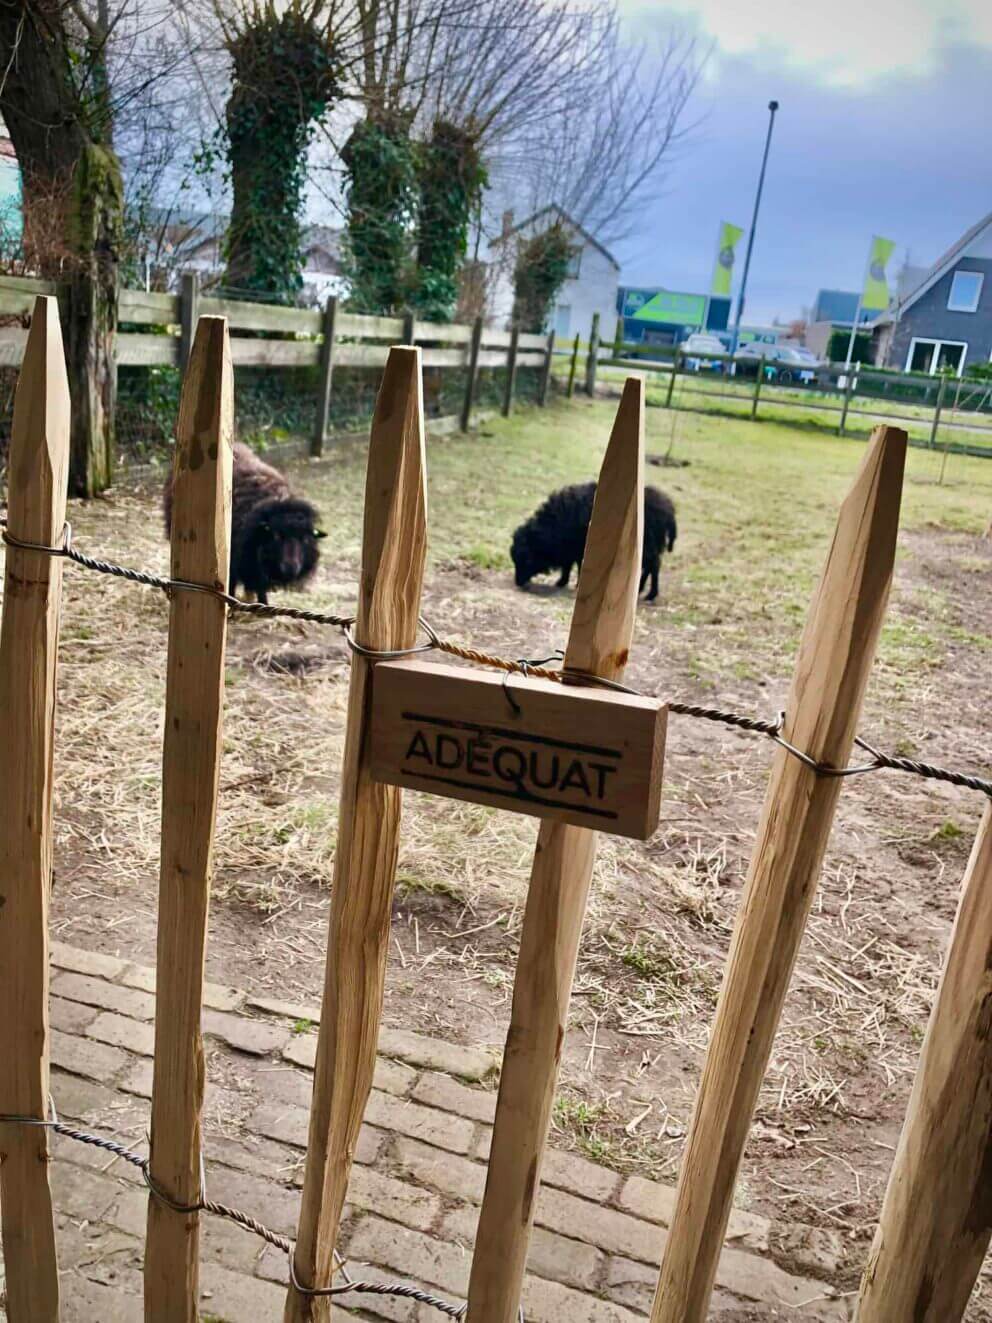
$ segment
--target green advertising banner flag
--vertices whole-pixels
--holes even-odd
[[[730,297],[736,246],[744,232],[742,228],[725,221],[721,225],[718,244],[718,251],[714,271],[711,292],[714,297]]]
[[[886,266],[896,247],[896,242],[877,236],[873,236],[861,302],[862,310],[884,310],[888,308],[890,299],[886,270]]]

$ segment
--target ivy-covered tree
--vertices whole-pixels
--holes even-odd
[[[113,425],[116,379],[113,344],[117,318],[117,271],[124,207],[120,165],[113,144],[114,101],[108,71],[108,42],[121,13],[111,13],[108,3],[67,5],[59,0],[24,0],[0,5],[0,53],[5,71],[0,90],[0,107],[18,157],[22,179],[24,217],[23,238],[25,267],[57,282],[71,398],[70,489],[77,496],[92,496],[110,485],[113,465]]]
[[[476,132],[439,118],[434,123],[430,139],[420,146],[418,158],[419,192],[417,215],[417,260],[412,302],[427,320],[444,322],[453,319],[459,292],[459,273],[467,251],[470,223],[477,210],[487,179]]]
[[[345,270],[351,285],[350,303],[356,310],[381,315],[401,311],[407,301],[408,271],[412,242],[412,226],[417,198],[416,147],[410,136],[410,115],[401,111],[379,111],[357,121],[341,153],[346,175],[347,225],[345,239]]]
[[[308,147],[315,129],[341,91],[338,53],[328,19],[300,0],[279,11],[271,0],[258,0],[242,7],[236,18],[225,23],[226,44],[233,63],[231,93],[226,106],[227,150],[233,197],[231,219],[227,237],[227,284],[290,302],[302,286],[301,222]]]
[[[546,229],[522,241],[518,247],[514,271],[514,318],[525,332],[542,333],[548,329],[548,323],[555,300],[566,280],[574,249],[574,241],[561,222],[555,222]]]

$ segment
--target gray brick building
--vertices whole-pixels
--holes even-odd
[[[992,360],[992,212],[965,233],[875,325],[878,347],[875,361],[887,367],[933,373],[950,366],[959,376],[967,366]]]

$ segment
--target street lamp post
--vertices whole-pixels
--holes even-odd
[[[745,303],[746,287],[755,234],[776,112],[779,108],[779,101],[771,100],[768,105],[770,116],[759,177],[750,232],[747,245],[731,345],[731,355],[737,350],[742,316]]]

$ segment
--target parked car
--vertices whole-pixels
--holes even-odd
[[[764,359],[766,379],[786,384],[797,382],[808,385],[816,380],[817,370],[821,365],[819,360],[807,350],[797,347],[777,345],[763,342],[753,341],[740,347],[734,354],[735,374],[746,375],[757,372],[760,364]]]
[[[724,369],[723,357],[728,353],[726,347],[717,336],[701,332],[691,334],[680,347],[682,352],[684,367],[690,371],[697,371],[711,369],[718,372]],[[717,355],[722,357],[714,361],[709,355]]]
[[[807,348],[795,346],[783,346],[778,348],[781,356],[777,365],[777,379],[783,381],[797,380],[803,384],[812,384],[816,380],[818,371],[827,365]]]
[[[751,341],[739,346],[733,355],[734,375],[754,375],[758,372],[761,359],[765,360],[767,371],[774,359],[776,346],[763,342]]]

